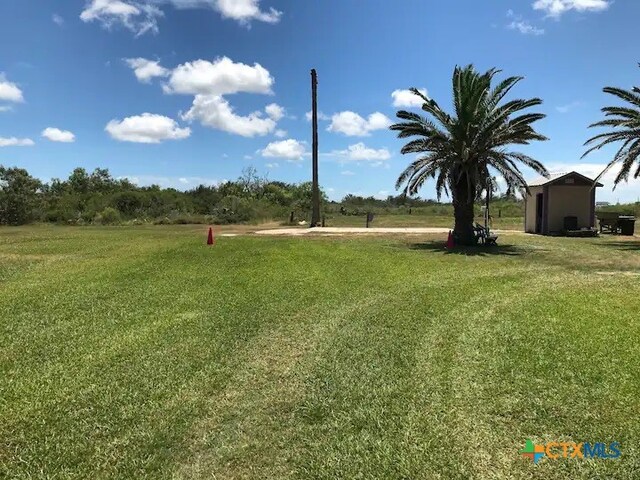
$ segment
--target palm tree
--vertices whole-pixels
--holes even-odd
[[[591,125],[589,127],[613,127],[614,130],[597,135],[588,140],[584,146],[588,146],[597,143],[586,151],[583,158],[592,152],[612,143],[621,142],[622,144],[616,154],[596,180],[600,179],[611,167],[618,163],[623,163],[614,183],[614,189],[622,180],[627,181],[634,163],[638,162],[638,167],[634,173],[634,178],[638,178],[640,174],[640,87],[633,87],[631,91],[613,87],[605,87],[603,91],[627,102],[628,106],[606,107],[601,109],[605,115],[606,119]]]
[[[516,113],[543,103],[538,98],[500,102],[523,77],[509,77],[492,88],[491,83],[498,70],[492,69],[483,74],[476,71],[472,64],[466,67],[456,67],[453,74],[453,97],[455,113],[451,115],[443,111],[436,102],[414,88],[410,90],[424,101],[422,108],[431,118],[405,111],[398,111],[396,116],[405,122],[390,126],[391,130],[397,131],[399,138],[419,137],[406,144],[400,151],[404,154],[418,153],[422,155],[408,166],[399,177],[396,184],[397,190],[405,184],[405,192],[413,196],[430,177],[436,179],[436,192],[439,200],[443,191],[452,198],[455,219],[454,234],[456,242],[467,245],[477,243],[473,228],[474,214],[474,202],[478,188],[486,188],[488,178],[494,173],[504,178],[508,187],[521,189],[528,192],[527,184],[516,163],[520,163],[548,177],[547,169],[538,161],[524,154],[507,150],[510,144],[526,145],[535,140],[547,140],[534,130],[532,124],[546,116],[539,113],[528,113],[513,117]]]

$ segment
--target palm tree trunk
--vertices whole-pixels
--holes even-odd
[[[454,240],[456,244],[468,246],[477,244],[477,238],[474,231],[474,213],[475,185],[470,185],[467,181],[466,175],[463,174],[453,189],[453,202],[455,223],[454,228]]]

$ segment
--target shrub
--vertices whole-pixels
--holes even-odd
[[[104,225],[110,225],[119,224],[121,220],[120,212],[112,207],[106,207],[101,213],[96,216],[95,221],[96,223],[100,223]]]
[[[121,214],[127,217],[133,216],[136,212],[142,208],[143,204],[142,196],[137,192],[122,192],[115,195],[112,200],[112,203]]]

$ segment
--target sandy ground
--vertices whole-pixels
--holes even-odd
[[[256,235],[272,235],[295,236],[319,234],[341,235],[348,234],[447,234],[450,229],[439,227],[413,228],[379,228],[375,227],[369,228],[343,227],[319,227],[313,228],[304,227],[300,228],[286,228],[263,230],[256,231]],[[519,231],[498,230],[493,231],[498,234],[503,233],[505,234],[524,233]]]

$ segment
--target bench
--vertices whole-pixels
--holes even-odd
[[[498,236],[490,234],[489,229],[481,225],[476,223],[474,230],[477,240],[482,244],[488,246],[497,245]]]

